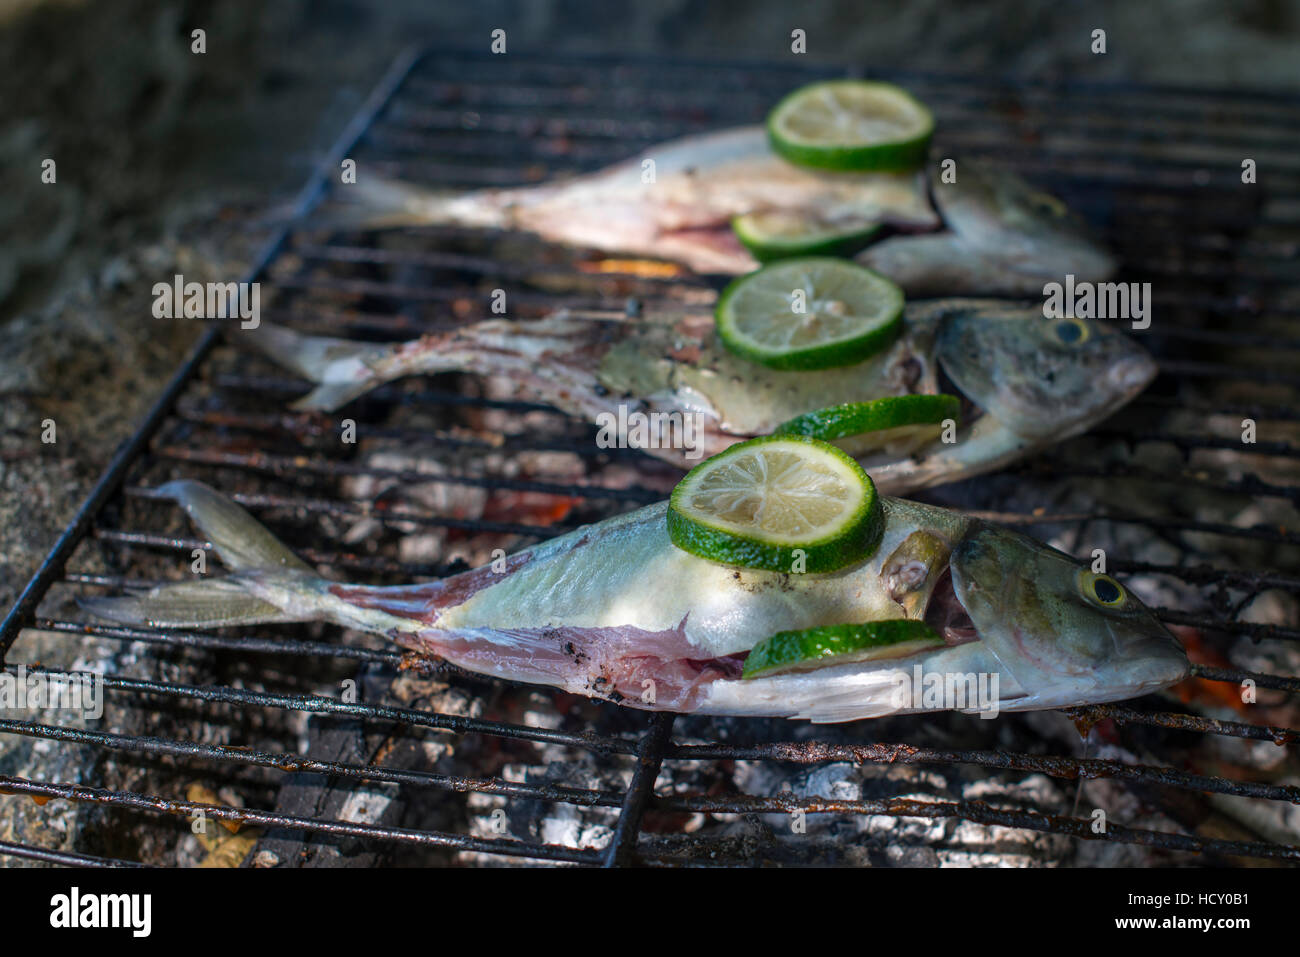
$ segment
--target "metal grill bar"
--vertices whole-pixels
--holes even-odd
[[[451,227],[394,232],[395,249],[317,230],[307,217],[344,156],[362,155],[370,170],[443,186],[529,183],[627,157],[641,145],[684,133],[759,119],[782,89],[835,71],[763,63],[761,70],[679,61],[622,62],[596,56],[567,63],[513,54],[509,68],[483,53],[450,53],[396,64],[297,199],[293,219],[267,244],[248,279],[262,278],[278,292],[270,314],[307,331],[397,338],[455,326],[485,279],[512,282],[511,307],[521,319],[564,307],[618,322],[629,294],[646,306],[710,311],[716,283],[696,277],[592,271],[583,256],[532,255],[503,261],[490,247],[499,237]],[[1127,267],[1145,278],[1178,280],[1178,290],[1156,290],[1157,308],[1189,321],[1150,329],[1165,384],[1133,405],[1150,415],[1189,411],[1294,423],[1300,412],[1278,394],[1208,403],[1194,389],[1205,383],[1268,383],[1283,392],[1300,384],[1285,353],[1300,349],[1294,323],[1279,332],[1278,321],[1300,317],[1294,298],[1300,164],[1295,161],[1295,103],[1286,97],[1080,83],[973,84],[966,78],[898,72],[894,77],[937,105],[943,148],[998,156],[1032,175],[1065,178],[1070,205],[1109,225]],[[370,724],[559,748],[632,764],[628,785],[577,787],[323,759],[303,754],[20,722],[0,722],[0,732],[209,767],[311,772],[345,783],[373,782],[446,794],[473,794],[618,812],[607,846],[575,847],[201,805],[134,791],[0,777],[0,790],[122,808],[156,817],[203,812],[215,818],[407,846],[590,865],[744,862],[755,852],[729,840],[646,832],[645,815],[814,813],[953,819],[1196,853],[1297,861],[1300,848],[1278,843],[1217,840],[1112,823],[1103,837],[1081,819],[975,801],[860,800],[655,791],[662,770],[719,762],[958,765],[1065,780],[1105,778],[1144,788],[1296,803],[1297,787],[1195,773],[1156,763],[844,740],[827,731],[811,742],[673,742],[670,714],[641,719],[634,734],[571,730],[216,683],[203,685],[109,674],[103,681],[116,704],[178,703],[352,718]],[[562,497],[603,513],[659,499],[656,489],[463,472],[435,475],[338,456],[330,417],[275,410],[303,384],[230,359],[214,328],[204,335],[137,433],[122,449],[0,628],[0,662],[13,673],[12,649],[21,627],[209,655],[281,655],[440,675],[482,690],[511,686],[399,652],[333,642],[108,626],[34,614],[51,587],[129,588],[155,581],[124,568],[64,570],[76,545],[89,537],[126,555],[212,547],[157,525],[157,476],[202,471],[241,478],[236,501],[308,522],[374,521],[378,526],[536,541],[573,527],[562,522],[495,521],[339,496],[338,484],[351,480]],[[591,469],[604,462],[644,462],[637,452],[594,451],[586,430],[545,406],[396,383],[371,393],[363,407],[543,416],[561,431],[492,428],[490,440],[358,416],[358,436],[470,452],[571,454]],[[1234,441],[1163,424],[1127,432],[1113,424],[1078,442],[1169,443],[1186,467],[1166,474],[1135,464],[1103,470],[1088,460],[1090,445],[1072,445],[1052,463],[1027,462],[1015,479],[1061,483],[1101,477],[1297,503],[1300,492],[1280,479],[1203,470],[1190,455],[1244,451]],[[1258,641],[1296,640],[1300,629],[1236,619],[1247,599],[1271,588],[1300,592],[1300,577],[1286,571],[1145,562],[1114,556],[1111,566],[1213,590],[1210,615],[1160,607],[1161,618],[1217,636],[1246,635]],[[1295,550],[1300,536],[1284,525],[1109,511],[1015,511],[995,501],[969,513],[1027,527],[1140,526],[1169,537],[1192,533]],[[1067,710],[1082,731],[1102,722],[1295,746],[1297,729],[1121,706]],[[455,563],[397,560],[383,550],[364,554],[319,537],[299,552],[308,560],[392,580],[449,574]],[[1228,191],[1243,149],[1269,165],[1268,201],[1242,202]],[[1297,693],[1300,678],[1201,665],[1198,678]],[[1300,458],[1293,442],[1269,440],[1248,452],[1281,465]],[[0,851],[58,864],[79,857],[0,844]],[[762,852],[816,858],[828,850],[812,840],[799,850],[774,842]],[[1110,111],[1095,100],[1120,93],[1131,109]],[[1245,318],[1249,331],[1223,330]]]
[[[96,868],[141,868],[145,866],[140,863],[28,846],[0,840],[0,856],[10,856],[58,866]]]
[[[642,818],[652,795],[652,790],[656,781],[670,737],[674,720],[671,714],[658,713],[652,718],[650,726],[638,747],[636,767],[622,806],[618,826],[605,859],[606,867],[618,867],[630,865],[635,859]]]
[[[1201,532],[1231,538],[1252,539],[1287,545],[1300,545],[1300,535],[1283,529],[1276,530],[1266,527],[1243,528],[1222,523],[1176,518],[1147,516],[1113,511],[1102,513],[1076,512],[1072,513],[1044,514],[979,510],[969,512],[972,516],[1004,524],[1025,526],[1103,522],[1143,525],[1166,530]]]
[[[485,257],[445,251],[401,249],[376,249],[355,244],[322,245],[305,241],[295,244],[294,252],[305,260],[358,264],[419,266],[454,269],[460,272],[506,278],[522,278],[530,276],[571,276],[581,271],[580,263],[496,263]],[[1269,281],[1286,279],[1277,269],[1255,274],[1255,264],[1275,259],[1277,266],[1290,266],[1296,255],[1292,244],[1279,241],[1248,240],[1232,247],[1223,237],[1190,237],[1183,249],[1214,254],[1197,261],[1134,258],[1131,262],[1145,271],[1164,269],[1182,276],[1188,275],[1199,280],[1235,280],[1254,278]],[[706,287],[710,284],[688,272],[678,277],[612,272],[601,272],[603,279],[635,279],[671,295],[671,286]],[[1224,334],[1206,330],[1172,330],[1148,329],[1145,334],[1182,338],[1225,341]],[[477,235],[461,227],[440,225],[421,228],[432,236],[451,239]],[[1172,290],[1153,291],[1164,304],[1188,307],[1194,304],[1187,294]],[[1240,256],[1250,256],[1252,261],[1242,266],[1244,273],[1223,265],[1218,257],[1230,250]],[[1132,240],[1134,250],[1151,249],[1167,252],[1168,246],[1154,238],[1138,236]],[[1237,301],[1219,311],[1231,313],[1257,312],[1259,308]],[[1241,343],[1271,344],[1265,338],[1242,333]],[[1294,340],[1281,339],[1283,348],[1298,348]],[[375,317],[392,321],[391,316]]]
[[[685,89],[630,90],[610,89],[595,90],[565,89],[538,91],[494,82],[500,77],[485,72],[473,86],[414,78],[409,86],[414,95],[469,106],[518,107],[529,117],[535,110],[568,107],[584,112],[604,108],[612,116],[652,108],[660,112],[695,109],[711,112],[716,105],[716,92]],[[1177,122],[1179,101],[1162,103],[1164,126],[1158,131],[1134,130],[1131,121],[1095,111],[1083,116],[1073,112],[1064,116],[1056,128],[1093,134],[1106,129],[1131,133],[1133,142],[1161,144],[1164,133],[1175,133],[1186,140],[1234,146],[1241,143],[1257,143],[1287,149],[1287,141],[1260,124],[1285,119],[1286,111],[1260,111],[1250,120],[1235,115],[1216,128],[1206,127],[1198,110],[1185,111],[1186,122]],[[960,87],[943,93],[945,106],[934,108],[937,114],[945,117],[944,126],[962,129],[985,129],[988,123],[968,116],[966,109],[990,103],[989,96]],[[767,95],[733,91],[728,98],[734,108],[762,116],[771,106]],[[1046,109],[1060,108],[1060,90],[1038,95],[1016,80],[1017,94],[1024,102]],[[421,116],[440,116],[440,112],[400,105],[383,118],[385,123],[408,122]],[[958,103],[962,110],[948,108]]]
[[[1280,746],[1292,745],[1300,739],[1300,731],[1289,728],[1263,726],[1176,713],[1143,713],[1118,705],[1098,705],[1081,708],[1062,709],[1082,725],[1090,726],[1107,719],[1123,724],[1140,724],[1156,727],[1268,741]]]
[[[1267,483],[1252,474],[1237,480],[1207,479],[1191,471],[1162,472],[1138,466],[1113,465],[1105,467],[1063,462],[1056,465],[1033,463],[1016,471],[1046,478],[1083,478],[1138,479],[1148,482],[1166,483],[1216,492],[1223,492],[1254,497],[1277,497],[1300,503],[1300,489]]]
[[[495,477],[491,479],[465,475],[431,474],[410,470],[387,469],[322,460],[305,460],[301,457],[278,456],[261,453],[227,453],[167,446],[153,451],[157,457],[196,465],[229,466],[281,474],[313,474],[331,477],[360,476],[387,478],[403,483],[420,484],[447,484],[471,487],[531,491],[566,497],[576,495],[589,499],[605,498],[642,504],[657,501],[662,495],[650,490],[624,489],[578,484],[560,484]],[[416,521],[422,520],[413,513],[384,511],[389,520]],[[148,489],[132,489],[131,494],[141,497],[158,497]],[[500,531],[524,528],[524,535],[533,531],[529,526],[503,526]],[[314,503],[314,507],[336,511],[334,503]],[[252,504],[275,507],[275,500],[265,499]],[[554,534],[554,528],[544,529],[545,534]],[[281,500],[278,507],[287,507],[286,502]]]
[[[1259,687],[1292,692],[1300,692],[1300,678],[1291,678],[1229,669],[1215,668],[1203,665],[1193,665],[1193,675],[1204,679],[1238,684],[1248,679],[1252,681]]]

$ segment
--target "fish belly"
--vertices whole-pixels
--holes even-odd
[[[891,499],[885,501],[886,527],[880,548],[867,561],[828,575],[792,575],[727,566],[696,557],[672,545],[667,533],[665,502],[570,533],[511,557],[497,572],[488,566],[440,582],[404,589],[333,587],[333,594],[357,606],[407,619],[410,624],[387,633],[403,644],[477,672],[650,706],[692,711],[702,707],[705,689],[719,680],[738,682],[744,654],[775,631],[904,617],[903,608],[890,597],[881,579],[881,562],[923,523],[948,538],[961,535],[962,519],[943,510]]]

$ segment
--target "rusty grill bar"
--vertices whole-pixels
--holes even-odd
[[[663,469],[638,453],[596,449],[589,429],[537,404],[485,400],[444,379],[388,385],[340,413],[357,419],[358,436],[445,449],[450,472],[381,468],[340,451],[333,419],[287,410],[304,385],[228,346],[209,328],[139,429],[123,447],[0,628],[0,655],[7,670],[40,668],[21,653],[23,628],[147,649],[142,660],[159,678],[106,674],[109,726],[116,707],[165,712],[197,707],[231,732],[229,744],[0,719],[0,734],[139,759],[150,772],[151,791],[0,776],[0,793],[72,801],[150,817],[182,837],[191,814],[324,838],[422,850],[592,865],[748,863],[766,858],[772,846],[672,830],[673,815],[826,814],[962,821],[1161,848],[1173,854],[1300,862],[1300,846],[1123,826],[1094,834],[1087,818],[975,800],[833,799],[741,793],[727,769],[742,761],[788,765],[951,765],[1064,780],[1113,779],[1144,794],[1222,795],[1300,804],[1300,787],[1115,759],[873,741],[874,723],[811,730],[777,722],[714,722],[580,704],[549,726],[385,704],[355,703],[258,679],[259,663],[285,660],[442,677],[486,701],[537,694],[387,648],[273,631],[198,633],[109,626],[67,613],[66,595],[157,583],[136,567],[160,555],[159,578],[205,542],[185,536],[151,490],[173,474],[207,478],[270,522],[305,558],[367,581],[396,582],[460,571],[464,562],[402,560],[392,545],[402,528],[530,543],[662,496],[656,488],[504,476],[465,472],[461,452],[564,451],[593,469],[614,462]],[[1163,620],[1220,638],[1246,634],[1258,642],[1295,642],[1300,629],[1238,619],[1247,601],[1268,588],[1300,595],[1300,531],[1267,523],[1244,525],[1139,509],[1018,508],[1025,487],[1045,501],[1070,481],[1106,478],[1217,495],[1300,503],[1300,482],[1260,478],[1235,439],[1166,421],[1179,413],[1300,422],[1300,109],[1291,97],[1108,84],[1007,82],[897,71],[883,77],[909,86],[936,110],[938,155],[995,155],[1061,196],[1100,227],[1126,263],[1124,279],[1153,281],[1157,320],[1143,339],[1160,360],[1161,379],[1115,420],[1009,473],[917,496],[1046,533],[1069,529],[1077,546],[1090,528],[1133,526],[1170,539],[1191,533],[1272,546],[1270,568],[1114,559],[1111,567],[1199,589],[1208,610],[1156,609]],[[492,284],[510,284],[511,313],[522,320],[561,306],[620,315],[627,299],[708,307],[718,283],[689,275],[667,278],[591,271],[594,257],[446,227],[395,233],[393,242],[314,227],[319,204],[345,156],[369,170],[445,187],[525,183],[599,166],[671,137],[759,119],[783,91],[833,72],[797,66],[423,52],[397,61],[296,200],[294,220],[266,246],[249,276],[275,292],[267,317],[313,333],[400,338],[469,319]],[[241,782],[252,797],[275,793],[276,775],[319,774],[341,789],[379,783],[420,795],[476,795],[618,812],[607,841],[574,845],[197,803],[183,798],[183,772]],[[622,787],[577,787],[320,758],[240,739],[253,712],[349,720],[423,739],[492,741],[494,749],[559,747],[624,773]],[[342,496],[341,483],[356,479],[558,497],[571,503],[560,520],[493,520]],[[1177,736],[1227,736],[1295,748],[1300,730],[1205,717],[1146,700],[1067,711],[1082,730],[1106,721],[1161,745]],[[663,766],[711,765],[730,786],[708,794],[656,788]],[[1182,465],[1164,470],[1128,460],[1096,464],[1099,447],[1118,441],[1130,450],[1157,441],[1177,449]],[[1300,677],[1198,665],[1198,678],[1297,694]],[[137,862],[0,842],[0,854],[50,863],[119,866]],[[1198,382],[1265,384],[1269,398],[1207,402],[1184,392]],[[343,522],[372,519],[385,540],[371,550],[339,540]],[[1276,463],[1300,459],[1300,446],[1264,439],[1248,451]],[[444,425],[461,413],[499,418],[469,438]],[[1242,157],[1258,160],[1261,184],[1252,192],[1237,186]],[[808,841],[782,859],[830,860],[825,842]],[[1238,456],[1211,469],[1190,460],[1199,450]],[[196,684],[166,677],[190,656]],[[215,655],[250,667],[207,674]],[[99,568],[86,563],[93,548],[108,556]],[[507,240],[523,244],[508,257],[496,248]],[[917,723],[880,725],[905,734]]]

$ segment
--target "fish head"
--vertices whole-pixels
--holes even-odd
[[[1108,279],[1117,266],[1112,256],[1090,238],[1086,224],[1059,199],[1037,189],[1010,170],[975,159],[959,160],[955,182],[936,181],[932,186],[935,202],[947,225],[968,245],[980,252],[1011,263],[1015,268],[1038,275],[1062,277],[1067,273],[1093,282]]]
[[[1174,636],[1158,620],[1152,611],[1113,577],[1092,572],[1090,566],[1013,530],[977,521],[953,551],[950,568],[954,595],[965,611],[979,639],[1026,695],[1005,703],[1011,709],[1060,707],[1126,699],[1176,684],[1188,676],[1190,668],[1186,654]]]
[[[1075,435],[1115,412],[1145,388],[1157,373],[1156,365],[1147,352],[1130,337],[1096,320],[1077,318],[1046,319],[1035,309],[1011,310],[961,309],[943,318],[936,338],[936,355],[945,374],[960,392],[1016,435],[1033,441]]]

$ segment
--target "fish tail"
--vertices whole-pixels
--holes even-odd
[[[410,343],[367,343],[327,337],[305,335],[272,323],[262,322],[256,329],[241,332],[248,342],[278,364],[316,384],[316,388],[292,404],[294,409],[332,411],[387,382],[415,371],[439,371],[429,367],[427,356],[431,350],[415,350]],[[411,363],[402,361],[403,356],[415,358],[418,353],[425,358],[419,369],[411,367]],[[447,371],[456,368],[455,363],[447,363]]]
[[[487,320],[450,330],[428,334],[406,342],[381,344],[305,335],[263,320],[256,329],[242,330],[238,334],[276,363],[317,384],[317,388],[292,404],[295,409],[332,411],[383,384],[408,375],[459,372],[513,376],[520,396],[554,401],[536,380],[535,371],[547,362],[547,356],[574,355],[594,340],[590,322],[574,319],[562,311],[546,318],[520,323],[503,320]],[[568,392],[573,395],[583,392],[574,385]]]
[[[339,195],[348,201],[323,213],[324,225],[331,228],[365,230],[428,225],[447,225],[486,228],[507,228],[510,224],[509,190],[454,191],[435,190],[408,183],[372,175],[363,175],[355,183],[340,189]]]
[[[123,623],[173,628],[180,627],[214,628],[223,626],[325,620],[338,617],[327,589],[329,583],[295,555],[269,531],[233,501],[201,483],[185,480],[165,484],[157,491],[181,505],[233,574],[224,577],[203,579],[159,586],[143,593],[118,597],[81,598],[79,604],[95,615]]]
[[[559,639],[568,633],[551,628],[500,630],[484,626],[441,631],[436,624],[439,612],[457,606],[530,560],[527,552],[511,557],[502,573],[487,565],[446,579],[406,586],[371,586],[333,582],[319,575],[244,510],[227,497],[196,481],[174,481],[160,487],[158,493],[179,503],[210,542],[231,574],[159,586],[140,594],[80,599],[80,605],[94,615],[124,624],[157,628],[212,628],[272,623],[323,621],[383,635],[418,652],[439,657],[475,671],[506,678],[580,689],[593,677]],[[586,640],[589,656],[600,649],[600,642],[591,643],[597,629],[575,629],[568,647],[573,649]]]

